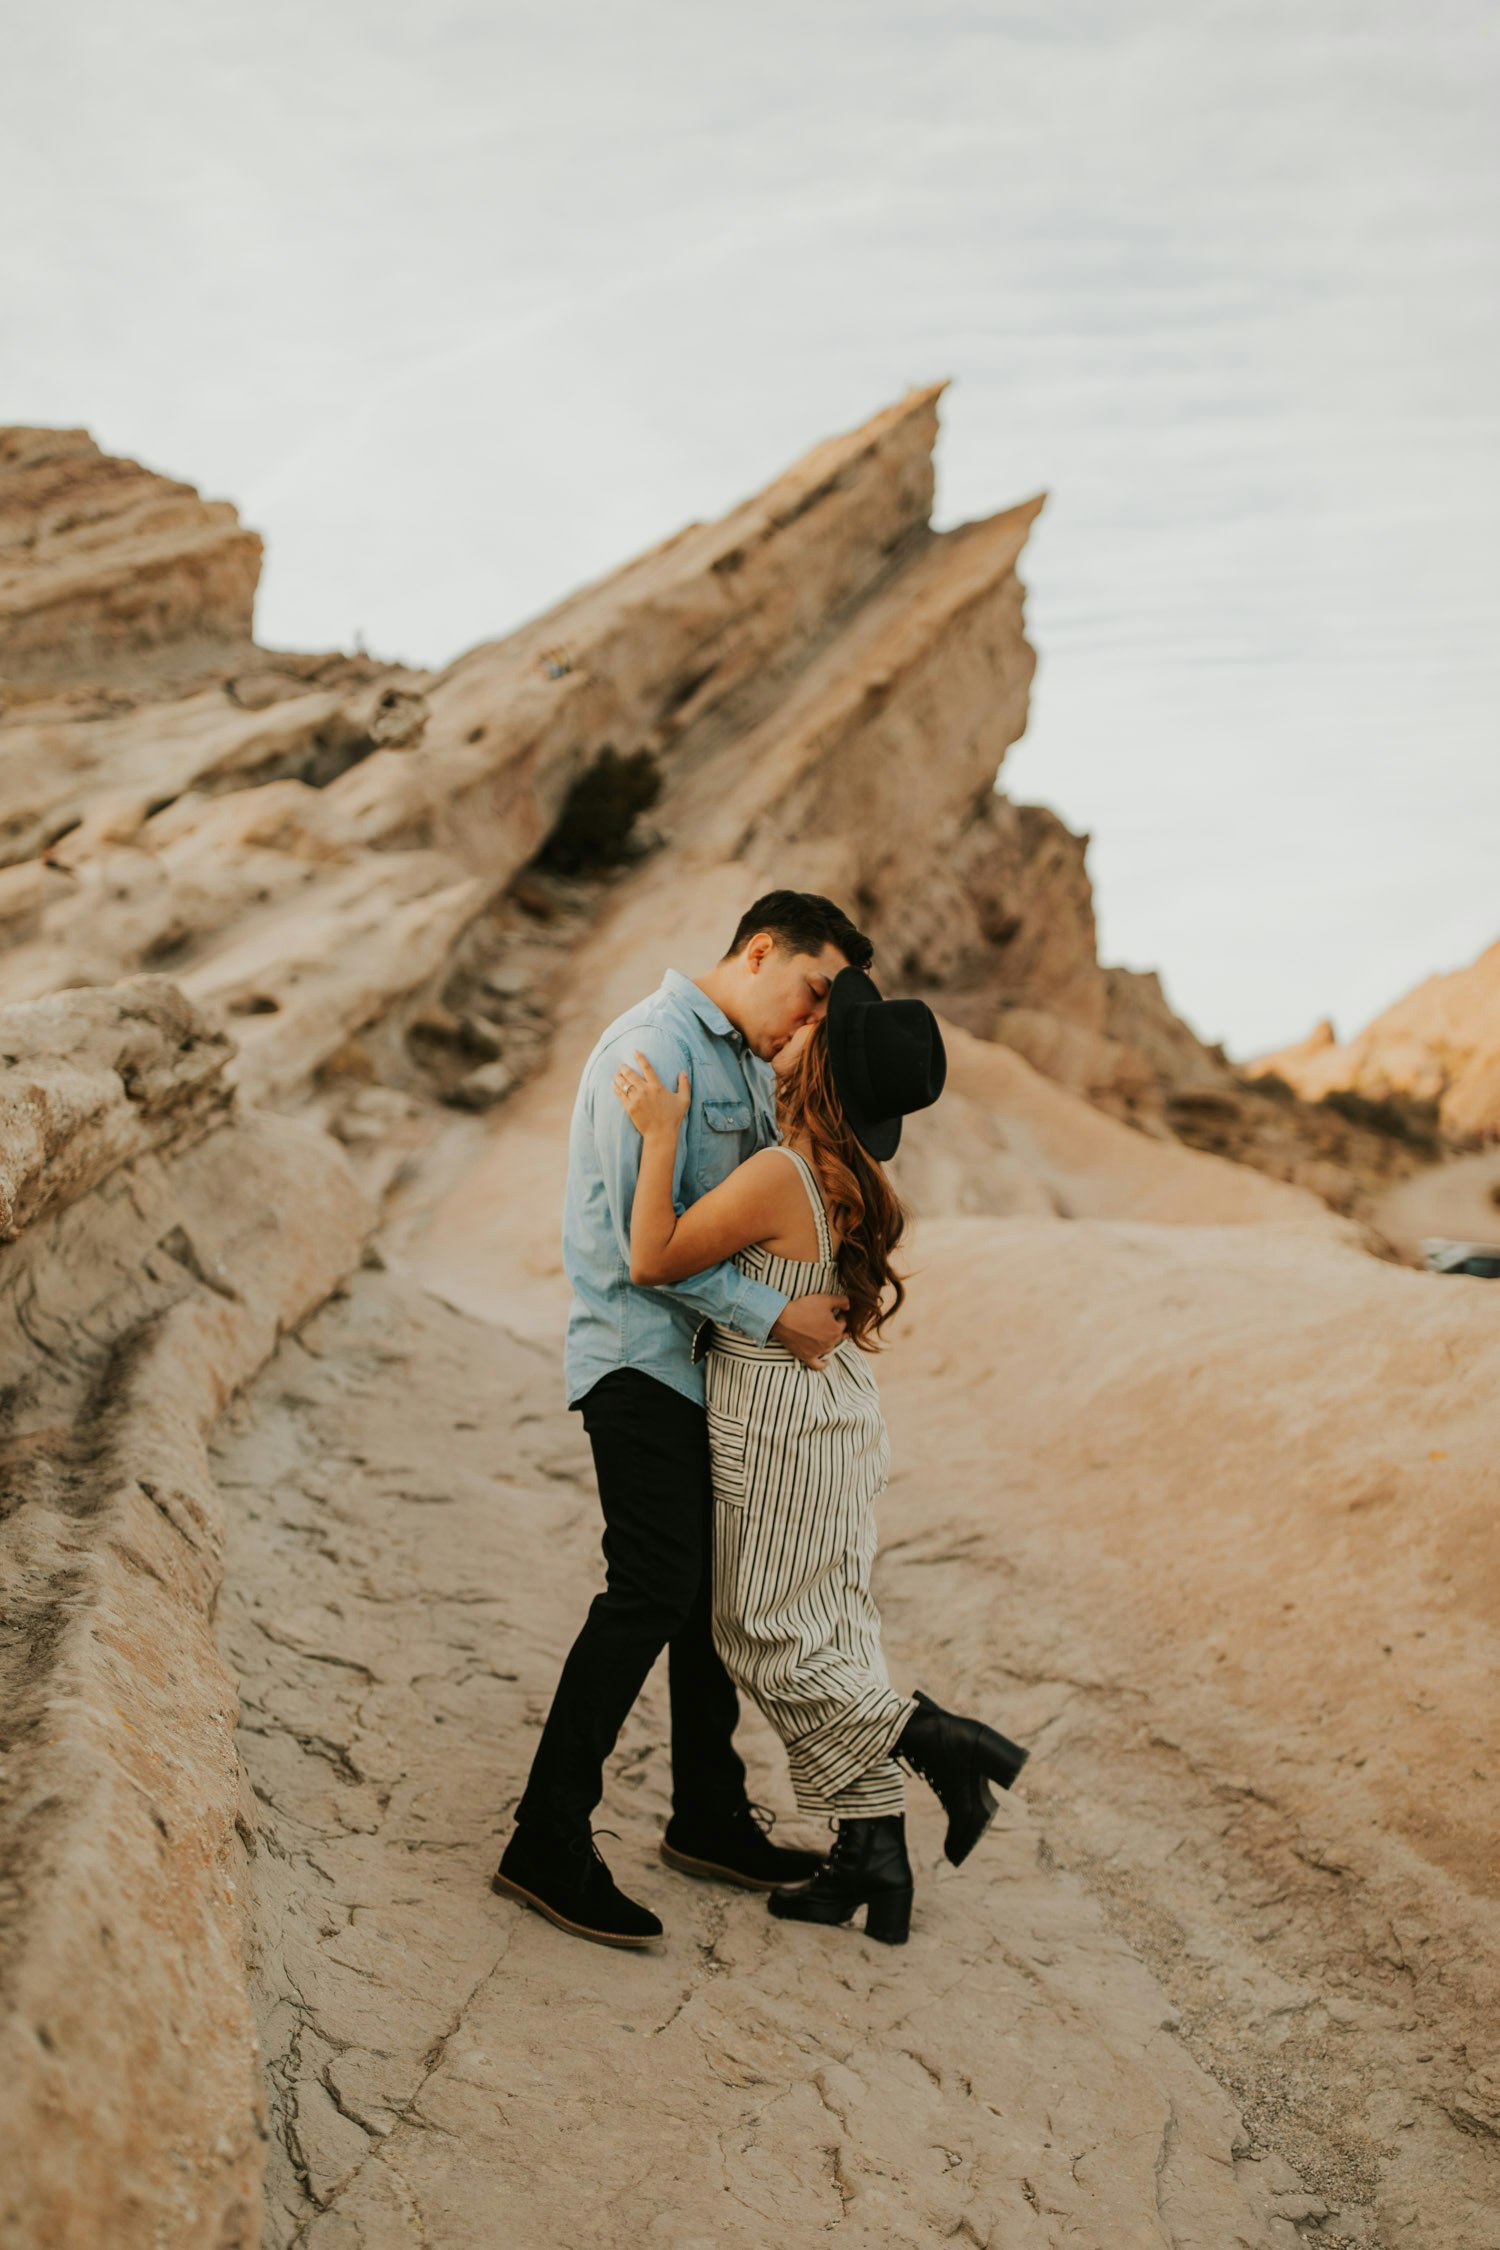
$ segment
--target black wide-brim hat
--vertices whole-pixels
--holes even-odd
[[[870,1155],[883,1162],[894,1154],[900,1142],[903,1116],[935,1103],[946,1079],[946,1056],[937,1020],[928,1004],[918,999],[885,1000],[867,973],[851,966],[841,970],[832,983],[826,1014],[826,1038],[831,1074],[842,1108],[857,1139]]]

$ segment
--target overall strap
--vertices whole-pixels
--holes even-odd
[[[822,1262],[831,1265],[835,1260],[825,1203],[814,1172],[805,1158],[798,1152],[782,1144],[773,1144],[798,1166],[814,1213]]]

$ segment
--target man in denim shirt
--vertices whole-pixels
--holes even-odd
[[[572,1121],[562,1248],[573,1291],[564,1361],[569,1405],[581,1411],[593,1451],[604,1518],[605,1590],[595,1599],[563,1670],[495,1884],[575,1934],[616,1945],[641,1945],[662,1934],[658,1919],[618,1890],[592,1841],[589,1821],[602,1793],[604,1764],[657,1656],[668,1648],[674,1805],[661,1856],[680,1870],[762,1889],[812,1876],[819,1859],[773,1845],[746,1798],[744,1769],[731,1741],[739,1709],[711,1632],[712,1484],[704,1407],[705,1373],[691,1352],[697,1328],[709,1318],[762,1343],[770,1336],[815,1366],[842,1341],[840,1297],[784,1297],[726,1263],[669,1288],[630,1282],[630,1217],[642,1141],[611,1089],[615,1070],[644,1052],[668,1085],[687,1070],[693,1093],[674,1178],[674,1202],[684,1210],[777,1136],[770,1057],[806,1023],[823,1017],[832,980],[845,965],[868,968],[873,948],[829,899],[782,890],[754,902],[722,961],[695,981],[669,969],[660,988],[607,1028],[585,1067]]]

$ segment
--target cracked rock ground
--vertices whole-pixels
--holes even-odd
[[[1330,1914],[1325,1893],[1342,1879],[1296,1859],[1296,1822],[1247,1774],[1195,1758],[1191,1679],[1128,1676],[1120,1620],[1079,1615],[1089,1575],[1046,1564],[1026,1526],[1024,1442],[986,1487],[918,1432],[934,1415],[930,1322],[884,1372],[901,1468],[885,1501],[882,1581],[894,1671],[986,1708],[1038,1746],[1027,1780],[964,1870],[945,1866],[936,1806],[912,1792],[919,1909],[907,1949],[772,1922],[758,1898],[676,1877],[654,1855],[666,1809],[665,1688],[655,1679],[626,1729],[600,1817],[613,1866],[668,1926],[657,1952],[622,1956],[575,1942],[487,1889],[562,1653],[597,1580],[597,1517],[587,1452],[552,1350],[446,1303],[394,1264],[358,1276],[283,1349],[222,1425],[215,1468],[234,1515],[220,1632],[243,1692],[242,1749],[256,1805],[254,1980],[274,2115],[266,2242],[359,2250],[402,2244],[550,2246],[867,2243],[1039,2246],[1482,2243],[1485,2145],[1445,2114],[1411,1976],[1359,1960],[1358,1904]],[[787,1805],[778,1745],[753,1715],[743,1729],[757,1795]]]
[[[243,1687],[242,1745],[257,1807],[258,2000],[276,2121],[268,2241],[311,2246],[649,2244],[889,2242],[1268,2244],[1296,2239],[1285,2213],[1306,2207],[1285,2164],[1251,2157],[1234,2106],[1181,2045],[1165,1991],[1045,1846],[1045,1820],[1016,1800],[964,1871],[946,1868],[935,1807],[915,1806],[920,1912],[907,1950],[772,1922],[761,1899],[676,1877],[653,1856],[665,1810],[664,1699],[655,1682],[628,1726],[602,1817],[615,1866],[668,1924],[659,1952],[627,1957],[580,1945],[487,1890],[555,1668],[594,1578],[595,1506],[582,1433],[557,1407],[557,1367],[544,1355],[391,1276],[366,1273],[283,1352],[225,1424],[216,1467],[237,1508],[222,1632]],[[777,1748],[762,1725],[747,1724],[755,1788],[773,1804],[787,1801]]]

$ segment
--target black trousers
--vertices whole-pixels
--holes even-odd
[[[736,1692],[714,1648],[711,1629],[712,1481],[704,1409],[641,1370],[625,1367],[600,1378],[580,1403],[594,1458],[604,1521],[605,1590],[596,1597],[564,1665],[517,1815],[517,1824],[585,1828],[603,1792],[603,1767],[662,1648],[668,1650],[673,1804],[675,1813],[712,1822],[745,1804],[745,1771],[731,1740],[739,1716]]]

